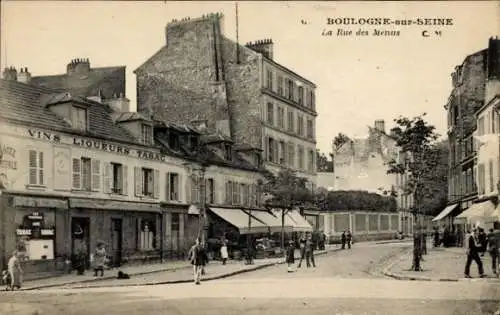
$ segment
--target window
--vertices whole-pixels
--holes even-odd
[[[278,107],[278,126],[279,128],[284,129],[284,108],[280,107]]]
[[[228,181],[227,183],[226,181],[225,194],[225,204],[229,205],[232,204],[233,188],[232,181]]]
[[[309,108],[314,109],[315,107],[315,95],[313,90],[309,90],[308,93],[309,93],[308,106]]]
[[[71,112],[71,123],[74,128],[78,130],[85,131],[87,130],[87,112],[85,108],[76,107],[72,107]]]
[[[267,121],[269,124],[274,125],[274,108],[273,104],[269,102],[268,104],[267,102]]]
[[[149,250],[153,250],[156,248],[155,239],[156,225],[154,220],[148,220],[138,219],[139,230],[138,237],[138,246],[139,250],[145,251]]]
[[[287,95],[288,99],[293,100],[294,98],[294,90],[295,86],[293,80],[291,80],[289,79],[287,83],[288,87],[288,93]]]
[[[266,80],[266,86],[267,88],[272,90],[273,86],[273,74],[271,70],[267,70],[266,75],[267,73]]]
[[[201,201],[200,196],[200,180],[197,176],[193,175],[192,175],[190,181],[191,179],[191,186],[190,184],[191,190],[191,202],[194,203],[198,203]]]
[[[294,132],[295,128],[294,127],[294,114],[292,110],[288,110],[288,131],[293,132]]]
[[[179,135],[173,132],[170,132],[168,136],[168,142],[171,149],[175,150],[179,150]],[[143,129],[143,133],[144,135],[144,131]],[[147,127],[149,127],[148,125]],[[148,132],[147,130],[146,132]]]
[[[308,119],[307,122],[307,137],[310,139],[314,139],[313,125],[313,121]]]
[[[142,124],[141,129],[142,143],[147,145],[151,145],[153,141],[152,128],[152,126],[147,124]]]
[[[92,172],[91,163],[91,159],[87,158],[81,158],[81,190],[88,191],[92,190],[91,189],[91,170]]]
[[[308,165],[308,170],[309,172],[313,172],[314,171],[314,167],[315,155],[313,150],[309,150]]]
[[[485,134],[484,117],[485,116],[481,117],[478,120],[477,126],[478,136],[481,136]]]
[[[298,168],[300,169],[304,169],[304,148],[300,146],[298,148]]]
[[[115,163],[111,163],[112,171],[112,183],[111,192],[117,194],[122,194],[123,192],[123,166],[120,164]]]
[[[211,179],[208,179],[206,183],[207,197],[207,202],[210,204],[214,204],[215,202],[215,192],[214,179],[210,178]]]
[[[241,203],[241,187],[238,183],[234,182],[232,184],[232,190],[233,194],[232,199],[232,204],[236,205],[240,205]]]
[[[148,168],[138,167],[134,167],[135,182],[135,195],[139,197],[145,196],[152,198],[159,198],[159,170],[155,170]]]
[[[284,141],[280,141],[279,144],[279,164],[285,164],[286,152],[286,146]]]
[[[268,145],[267,149],[268,157],[268,161],[272,162],[276,162],[275,159],[276,157],[275,152],[277,148],[275,142],[276,141],[272,138],[268,138]]]
[[[295,167],[295,150],[294,145],[293,143],[289,143],[288,146],[288,162],[289,166],[294,167]]]
[[[250,193],[249,191],[250,197],[250,206],[257,206],[259,198],[259,194],[258,187],[255,185],[250,185]]]
[[[302,136],[304,133],[304,129],[303,118],[302,116],[298,116],[297,119],[297,131],[298,135]]]
[[[299,86],[298,89],[298,103],[301,105],[303,105],[304,101],[303,96],[304,98],[304,88],[301,86]]]
[[[247,206],[249,205],[249,186],[245,184],[241,184],[242,199],[241,204]]]
[[[277,91],[280,96],[283,96],[284,95],[283,84],[283,78],[282,76],[278,76],[277,79]]]
[[[166,175],[166,200],[171,201],[180,201],[179,186],[180,188],[179,181],[179,174],[177,173],[173,173],[167,172]]]
[[[224,147],[224,149],[225,159],[229,161],[232,161],[232,150],[231,145],[227,144]]]
[[[494,176],[493,164],[493,160],[491,158],[489,161],[489,168],[488,166],[489,174],[489,191],[491,192],[495,191]]]
[[[44,157],[43,152],[39,152],[35,150],[29,150],[29,185],[35,185],[44,186]]]
[[[484,164],[478,164],[478,193],[480,194],[484,194],[485,192],[485,168]]]

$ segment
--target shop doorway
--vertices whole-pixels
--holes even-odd
[[[72,217],[71,222],[71,240],[72,238],[71,246],[72,258],[73,266],[77,266],[83,263],[86,270],[90,267],[90,251],[91,253],[90,244],[90,219],[86,217]]]
[[[111,259],[111,263],[113,267],[117,267],[121,266],[122,260],[122,242],[123,228],[122,219],[117,218],[113,218],[111,224],[112,232],[111,255],[112,255]]]

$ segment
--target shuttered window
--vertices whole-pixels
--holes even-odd
[[[141,197],[139,196],[144,196],[152,198],[158,199],[160,194],[159,187],[159,172],[160,171],[148,168],[134,167],[135,189],[135,195]]]
[[[95,191],[101,191],[101,164],[100,160],[83,157],[81,158],[73,158],[72,163],[72,186],[74,190]]]
[[[44,175],[44,157],[43,153],[35,150],[29,150],[29,185],[38,185],[42,186],[45,184]]]

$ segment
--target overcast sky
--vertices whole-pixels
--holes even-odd
[[[332,138],[341,131],[352,137],[367,135],[367,125],[373,125],[374,119],[386,119],[386,130],[391,127],[393,119],[399,115],[414,116],[427,111],[429,120],[444,135],[446,124],[446,114],[443,108],[451,89],[450,75],[456,65],[460,64],[467,55],[487,47],[489,37],[500,34],[500,2],[370,2],[366,3],[346,2],[239,2],[239,37],[241,43],[271,37],[274,42],[275,60],[317,84],[317,125],[318,148],[325,153],[330,151]],[[236,35],[234,2],[176,2],[172,1],[142,2],[95,1],[91,2],[2,1],[1,66],[28,67],[32,75],[46,75],[64,73],[68,62],[75,58],[90,58],[92,67],[122,65],[127,66],[127,95],[135,108],[136,95],[134,70],[165,44],[165,25],[173,19],[193,18],[212,12],[223,12],[225,16],[224,34],[234,40]],[[338,26],[326,25],[327,17],[378,17],[415,19],[440,17],[453,19],[453,26],[433,26],[378,27],[382,29],[400,29],[399,37],[325,37],[320,35],[324,29],[337,30]],[[441,36],[421,37],[424,30],[442,32]],[[357,32],[358,27],[343,27]],[[371,32],[376,26],[363,27]],[[308,21],[305,26],[300,20]]]

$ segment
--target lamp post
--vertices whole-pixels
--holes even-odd
[[[197,201],[197,204],[199,208],[199,225],[198,236],[200,239],[202,244],[205,244],[206,238],[207,221],[206,212],[206,190],[205,179],[206,165],[202,163],[203,164],[193,163],[184,163],[184,167],[185,165],[191,173],[191,179],[196,181],[196,185],[198,186],[199,190],[199,197]]]

